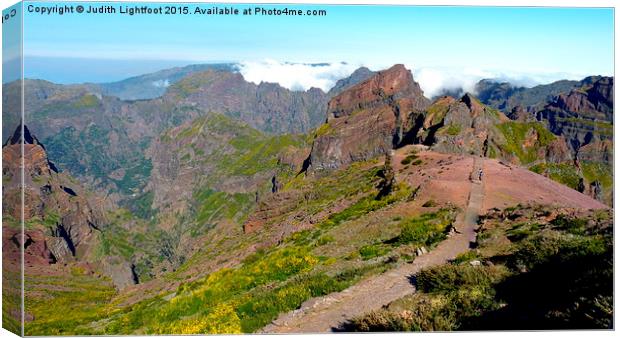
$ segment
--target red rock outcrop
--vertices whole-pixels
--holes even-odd
[[[22,210],[21,193],[23,186],[24,198],[23,213],[25,222],[29,223],[24,244],[27,253],[32,253],[31,264],[38,264],[68,261],[86,255],[94,235],[103,219],[102,212],[91,206],[95,204],[90,201],[87,193],[63,174],[57,172],[53,164],[49,162],[45,148],[37,139],[30,134],[28,128],[24,126],[23,137],[24,185],[21,184],[21,149],[22,131],[20,125],[3,147],[3,210],[19,224]]]
[[[402,65],[396,65],[386,70],[379,72],[367,80],[344,91],[329,102],[327,122],[317,130],[307,168],[312,171],[328,169],[335,169],[354,161],[369,159],[386,153],[400,144],[407,134],[414,126],[415,118],[422,113],[429,104],[418,84],[414,81],[411,72]]]

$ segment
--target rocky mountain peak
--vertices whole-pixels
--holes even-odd
[[[461,99],[460,101],[464,103],[474,115],[479,115],[484,111],[484,107],[482,103],[475,97],[471,94],[470,93],[466,93]]]
[[[4,146],[9,145],[21,144],[22,134],[22,124],[19,124],[15,130],[12,136],[8,138],[4,145]],[[26,125],[23,125],[23,129],[24,131],[23,136],[24,144],[29,144],[40,145],[44,150],[45,148],[38,139],[31,134],[30,131]]]
[[[376,156],[387,153],[400,145],[414,127],[417,116],[422,114],[429,103],[419,86],[413,79],[412,73],[402,65],[396,65],[386,70],[378,72],[368,79],[344,91],[329,101],[327,110],[328,114],[327,122],[317,130],[311,154],[308,162],[310,170],[334,169],[354,161],[369,159]]]
[[[579,148],[588,144],[600,141],[613,139],[613,78],[609,77],[589,78],[593,82],[559,95],[535,115],[537,119],[545,122],[553,133],[557,135],[563,135],[567,141],[574,154],[578,152]]]
[[[349,115],[356,111],[361,109],[374,108],[396,100],[406,99],[406,108],[411,109],[423,109],[428,105],[428,101],[424,96],[419,84],[414,81],[411,72],[405,68],[403,64],[397,64],[386,70],[378,72],[370,78],[352,87],[330,100],[328,107],[328,119]]]
[[[361,67],[357,69],[348,77],[338,80],[332,89],[329,89],[328,96],[333,97],[339,94],[345,90],[372,77],[376,73],[365,67]]]

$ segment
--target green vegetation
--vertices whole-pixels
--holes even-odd
[[[143,219],[148,219],[154,216],[156,212],[152,209],[152,205],[154,197],[154,193],[151,191],[148,192],[143,194],[138,197],[139,198],[134,199],[132,203],[130,203],[130,210],[134,215]]]
[[[543,163],[535,165],[529,168],[532,171],[550,178],[555,181],[565,185],[573,189],[578,190],[581,178],[583,177],[583,183],[586,187],[596,182],[600,183],[601,193],[601,200],[609,205],[611,205],[613,188],[613,170],[611,166],[604,163],[598,162],[583,161],[580,165],[581,172],[573,165],[569,163],[563,163],[559,164],[553,163]]]
[[[539,174],[547,176],[553,180],[569,187],[576,190],[578,188],[580,177],[578,172],[574,165],[567,163],[563,163],[559,164],[555,163],[541,163],[528,168],[532,171]]]
[[[357,162],[344,169],[331,173],[328,175],[317,177],[312,180],[306,180],[301,175],[294,177],[285,183],[283,189],[284,191],[291,190],[305,192],[304,203],[300,206],[296,201],[290,208],[297,208],[309,214],[315,214],[344,198],[349,199],[357,195],[366,194],[374,190],[380,179],[379,174],[381,169],[371,162]]]
[[[613,171],[610,165],[605,165],[604,163],[592,162],[582,162],[582,169],[584,177],[588,182],[592,182],[596,181],[600,182],[602,187],[607,188],[613,188]]]
[[[384,271],[392,265],[383,260],[372,260],[386,255],[403,243],[356,244],[356,249],[360,254],[359,259],[348,261],[340,256],[319,256],[316,250],[328,247],[339,247],[338,240],[333,231],[346,228],[347,224],[366,217],[395,203],[405,203],[413,191],[407,186],[397,183],[391,193],[377,199],[376,183],[379,179],[380,169],[368,164],[359,163],[332,176],[315,178],[328,184],[342,174],[342,179],[336,183],[354,202],[340,211],[332,214],[313,228],[293,234],[279,245],[259,250],[244,259],[241,264],[228,268],[222,268],[203,277],[181,284],[173,295],[160,294],[127,307],[119,307],[113,304],[101,310],[107,313],[92,332],[100,334],[129,334],[139,332],[150,334],[180,333],[184,334],[253,332],[275,319],[279,314],[299,307],[306,299],[342,290],[366,275]],[[211,190],[198,190],[194,196],[196,203],[196,219],[208,223],[211,217],[236,217],[243,213],[233,207],[244,203],[244,196],[240,193],[241,201],[234,196]],[[416,224],[437,230],[444,214],[441,210],[432,216],[397,220],[397,227],[405,232]],[[318,185],[313,182],[290,182],[300,188],[310,183],[322,204],[338,196],[326,186]],[[68,332],[81,332],[86,328],[82,321],[76,321]],[[126,213],[113,216],[120,224],[130,215]],[[107,242],[114,242],[117,251],[119,238]],[[126,233],[119,231],[119,237],[126,237]],[[426,238],[419,239],[427,243]]]
[[[80,97],[80,99],[76,101],[73,105],[74,105],[73,109],[83,109],[94,108],[98,106],[99,106],[100,101],[99,100],[96,96],[91,94],[87,94]]]
[[[447,209],[443,209],[436,212],[424,214],[418,217],[414,217],[401,222],[401,233],[394,241],[400,244],[410,244],[430,246],[437,243],[442,240],[445,239],[446,235],[454,220],[454,214],[453,210]]]
[[[275,170],[281,167],[278,161],[278,155],[291,148],[301,147],[305,145],[306,140],[303,135],[267,135],[255,129],[244,123],[221,114],[210,113],[205,116],[197,118],[187,127],[174,133],[170,130],[160,136],[160,140],[165,143],[178,142],[185,144],[187,148],[192,150],[194,157],[188,152],[184,152],[180,160],[186,162],[195,162],[199,164],[216,164],[216,170],[209,178],[209,183],[217,182],[220,177],[241,176],[252,176],[256,174]],[[215,148],[211,144],[204,149],[201,145],[207,142],[211,143],[215,140],[222,143],[221,148]]]
[[[92,94],[85,94],[78,97],[69,98],[65,100],[53,100],[39,109],[39,110],[32,113],[32,119],[46,119],[50,117],[57,118],[71,118],[87,112],[93,112],[100,108],[102,104],[98,97]]]
[[[10,263],[8,257],[4,257],[2,276],[2,327],[9,331],[14,333],[21,336],[21,274],[18,260],[12,264]]]
[[[445,133],[452,136],[456,136],[457,135],[461,132],[461,128],[462,128],[460,124],[451,124],[446,127],[445,128]]]
[[[589,185],[596,182],[599,182],[601,189],[601,200],[608,205],[613,205],[613,192],[614,188],[613,175],[613,165],[599,162],[584,161],[581,164],[582,171],[585,182],[585,184]]]
[[[98,261],[106,257],[113,256],[117,256],[121,257],[128,262],[132,262],[135,266],[135,271],[140,281],[143,282],[150,280],[153,275],[151,270],[155,263],[160,263],[165,260],[170,259],[168,250],[172,235],[161,229],[154,227],[152,223],[137,217],[128,210],[121,208],[105,215],[108,222],[105,226],[105,231],[94,233],[95,237],[93,250],[91,251],[86,259],[90,261]]]
[[[330,124],[326,123],[325,123],[316,129],[315,133],[315,137],[318,137],[331,134],[333,131],[333,129]]]
[[[594,129],[598,133],[605,136],[613,136],[613,124],[609,122],[605,121],[587,119],[583,118],[574,117],[568,118],[564,118],[558,117],[557,120],[561,122],[567,122],[572,124],[579,128],[580,126],[587,127],[586,129]]]
[[[373,245],[368,245],[364,246],[359,249],[359,253],[362,259],[366,260],[385,255],[391,251],[390,248],[383,244],[371,244]]]
[[[167,92],[174,94],[178,98],[184,98],[198,91],[202,87],[208,86],[209,84],[217,78],[212,71],[207,71],[205,72],[199,72],[185,77],[179,81],[171,85]]]
[[[204,189],[194,193],[193,199],[196,211],[194,218],[201,229],[214,227],[215,222],[225,218],[233,221],[239,224],[243,223],[246,217],[251,210],[254,204],[254,196],[250,194],[237,193],[231,194],[215,191],[211,189]]]
[[[229,269],[222,269],[196,281],[180,285],[174,297],[168,302],[159,297],[141,302],[114,316],[104,332],[110,334],[129,334],[140,328],[144,328],[146,333],[160,334],[171,333],[180,334],[253,332],[275,319],[279,313],[292,310],[300,306],[302,302],[310,298],[341,290],[345,288],[370,270],[366,269],[345,271],[332,275],[311,272],[314,267],[321,262],[321,258],[313,256],[305,246],[288,246],[264,251],[259,251],[245,259],[240,266]]]
[[[546,129],[544,125],[538,122],[529,122],[527,123],[512,121],[497,125],[497,127],[504,136],[506,143],[500,146],[504,152],[516,156],[522,164],[528,164],[538,159],[538,152],[540,148],[549,145],[556,137]]]
[[[438,102],[428,107],[427,112],[427,120],[429,116],[430,118],[430,125],[436,125],[440,123],[445,117],[450,107],[450,105],[442,102]]]
[[[346,328],[355,331],[485,330],[520,329],[578,329],[611,328],[613,315],[613,255],[612,214],[608,211],[593,211],[581,216],[562,214],[547,222],[550,211],[543,208],[521,208],[506,209],[487,218],[477,238],[477,249],[462,255],[450,263],[421,271],[415,279],[419,293],[394,301],[388,307],[354,319]]]
[[[408,198],[411,194],[410,188],[405,186],[400,186],[395,193],[379,200],[375,199],[372,195],[361,199],[353,205],[338,213],[333,214],[326,220],[319,224],[319,228],[324,229],[336,226],[350,220],[356,219],[369,213],[385,207],[397,201]]]
[[[34,316],[38,320],[31,322],[27,321],[25,325],[25,335],[88,335],[94,333],[88,325],[107,316],[106,307],[116,292],[109,281],[102,280],[93,276],[82,274],[76,271],[70,276],[44,276],[26,275],[25,280],[26,295],[25,302],[26,311]],[[45,292],[46,297],[41,297],[41,292]]]
[[[419,157],[416,152],[417,151],[412,151],[411,153],[404,158],[401,162],[402,165],[407,165],[411,164],[414,165],[419,165],[423,163],[423,162]]]
[[[64,128],[57,134],[44,140],[49,157],[58,167],[66,170],[74,175],[83,175],[91,177],[99,181],[102,187],[106,187],[110,184],[114,185],[119,192],[129,195],[139,191],[146,183],[152,169],[152,164],[150,160],[145,158],[142,144],[135,145],[127,140],[122,140],[120,148],[113,148],[109,146],[112,131],[96,124],[92,124],[80,132],[72,127]],[[110,174],[118,169],[123,170],[124,174],[122,178],[118,179],[111,178]],[[121,134],[115,134],[119,137],[127,137]]]

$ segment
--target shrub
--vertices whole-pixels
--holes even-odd
[[[451,124],[447,127],[446,132],[446,134],[453,136],[454,136],[458,135],[461,131],[461,126],[458,124]]]
[[[171,326],[169,332],[172,332],[176,334],[230,334],[241,333],[241,322],[234,309],[230,304],[220,304],[215,307],[212,312],[205,316],[179,322]]]
[[[586,229],[588,221],[585,219],[575,218],[571,218],[564,215],[560,215],[550,223],[557,228],[568,232],[572,234],[578,235],[582,235],[586,233]]]
[[[329,235],[325,235],[321,237],[317,240],[317,245],[319,246],[327,244],[332,242],[336,240],[335,239],[333,236]]]
[[[478,254],[475,251],[471,250],[459,255],[452,261],[452,263],[457,265],[463,263],[469,262],[477,258],[478,258]]]
[[[446,209],[443,209],[435,213],[429,213],[403,221],[401,224],[401,233],[395,240],[396,243],[401,244],[414,244],[430,246],[446,238],[446,231],[452,223],[454,218],[453,213]]]
[[[344,279],[338,277],[330,277],[324,274],[301,275],[286,282],[284,285],[274,289],[262,289],[254,291],[247,296],[237,308],[237,313],[241,321],[241,327],[243,332],[254,332],[274,320],[280,313],[293,310],[300,307],[303,302],[312,297],[316,297],[343,290],[347,287],[356,275],[352,275]]]
[[[385,255],[385,254],[389,252],[389,249],[383,245],[379,244],[374,244],[370,245],[366,245],[360,248],[359,251],[360,255],[364,261],[365,260],[366,260]]]
[[[398,309],[392,309],[393,305],[389,305],[388,309],[383,309],[372,311],[362,316],[353,319],[350,324],[345,327],[351,331],[366,332],[418,331],[448,331],[457,328],[455,315],[454,312],[446,311],[445,305],[446,303],[445,297],[434,298],[421,294],[416,294],[403,300],[406,304],[399,306],[393,306]]]
[[[448,264],[421,271],[417,278],[417,284],[419,289],[425,292],[449,292],[458,291],[460,287],[472,286],[486,288],[499,281],[507,275],[507,270],[501,267],[473,266],[466,264],[459,265]]]

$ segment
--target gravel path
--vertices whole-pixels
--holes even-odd
[[[342,291],[324,296],[311,299],[303,303],[299,309],[281,315],[269,325],[262,329],[261,333],[310,333],[327,332],[335,330],[349,319],[379,308],[395,300],[415,292],[415,288],[410,279],[422,269],[442,264],[469,250],[469,243],[475,240],[475,230],[483,200],[483,183],[478,180],[478,171],[483,165],[483,160],[476,157],[473,162],[471,186],[467,209],[457,217],[455,224],[457,232],[442,242],[430,252],[418,257],[411,264],[405,264],[377,276],[370,277]]]

